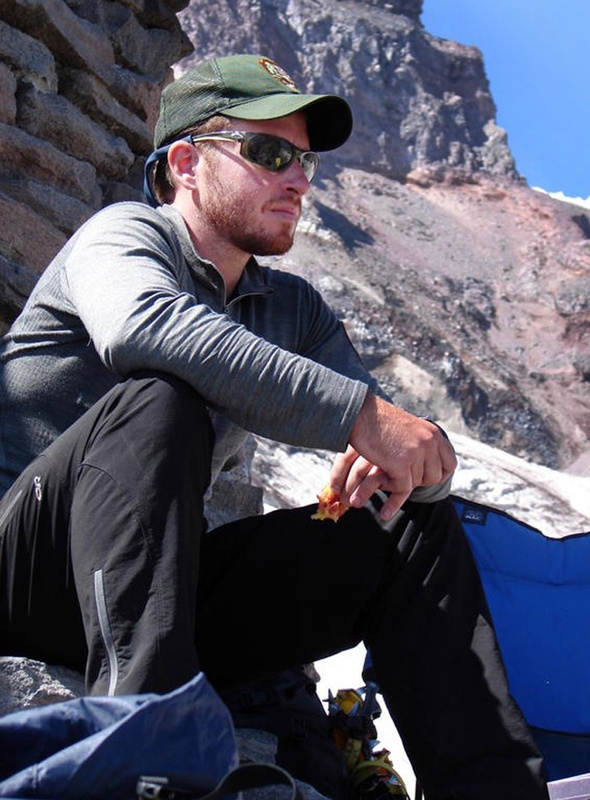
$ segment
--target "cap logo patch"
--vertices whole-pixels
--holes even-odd
[[[276,80],[283,85],[298,93],[298,89],[293,79],[273,60],[269,58],[260,58],[259,61],[260,65]]]

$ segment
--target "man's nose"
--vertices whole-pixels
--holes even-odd
[[[307,178],[303,169],[298,159],[294,159],[284,172],[284,176],[287,182],[287,188],[301,196],[305,195],[310,190],[310,182]]]

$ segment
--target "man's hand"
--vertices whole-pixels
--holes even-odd
[[[443,483],[452,473],[457,464],[453,448],[436,425],[406,412],[369,392],[351,434],[349,447],[345,453],[336,457],[331,473],[330,482],[333,489],[340,493],[340,500],[355,507],[361,507],[378,488],[391,493],[381,511],[383,520],[389,519],[399,509],[415,488]]]

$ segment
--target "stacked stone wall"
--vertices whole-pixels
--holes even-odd
[[[0,0],[0,333],[18,313],[40,273],[76,228],[98,209],[118,200],[143,199],[141,184],[144,159],[152,148],[152,131],[158,111],[161,90],[172,78],[171,66],[194,49],[175,16],[190,0]]]

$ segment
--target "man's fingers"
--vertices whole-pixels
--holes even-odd
[[[436,453],[425,459],[422,465],[421,476],[419,477],[413,472],[413,476],[417,479],[414,484],[414,486],[426,486],[438,484],[443,481],[443,473],[442,460],[439,454]]]
[[[367,474],[359,484],[350,493],[350,505],[357,508],[361,508],[374,493],[382,486],[383,474],[379,468],[371,465]]]
[[[392,492],[387,499],[380,511],[380,516],[382,520],[387,521],[392,518],[395,513],[399,510],[409,497],[411,493],[411,489],[410,491]]]
[[[330,485],[335,492],[339,494],[342,492],[345,486],[352,466],[359,456],[356,450],[350,444],[344,453],[338,453],[334,460],[330,475]]]
[[[367,406],[367,413],[360,416],[353,431],[355,446],[349,445],[345,453],[336,456],[330,477],[331,486],[340,496],[342,502],[357,507],[362,507],[374,492],[380,489],[387,491],[390,495],[381,512],[383,519],[388,519],[399,509],[415,488],[442,484],[455,470],[457,462],[452,446],[438,427],[432,421],[417,418],[373,396]]]
[[[455,470],[458,464],[456,455],[453,447],[449,440],[443,437],[441,448],[441,455],[443,474],[443,480],[449,477]]]
[[[341,492],[341,501],[356,507],[361,507],[364,502],[366,492],[373,486],[373,493],[379,485],[379,480],[375,481],[375,477],[373,471],[378,469],[371,463],[359,455],[352,465],[344,485]],[[352,497],[356,498],[353,503]]]
[[[421,419],[421,423],[431,429],[428,433],[433,438],[425,438],[422,448],[413,451],[408,451],[405,455],[410,461],[410,466],[414,488],[421,486],[429,486],[441,483],[447,479],[456,469],[457,461],[454,450],[449,441],[433,423]]]

